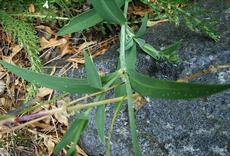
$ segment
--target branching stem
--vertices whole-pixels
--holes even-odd
[[[122,25],[121,26],[120,44],[120,58],[121,70],[123,70],[124,71],[122,77],[122,78],[125,83],[127,96],[128,102],[128,110],[130,129],[131,129],[132,143],[134,148],[134,152],[136,156],[140,156],[141,154],[139,145],[137,135],[137,131],[135,117],[133,105],[132,88],[129,80],[129,76],[127,72],[126,63],[125,47],[126,43],[126,27],[127,23],[126,23]],[[127,13],[129,0],[126,0],[125,3],[124,11],[124,15],[127,19]]]

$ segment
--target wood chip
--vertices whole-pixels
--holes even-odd
[[[39,88],[39,90],[37,94],[38,99],[39,98],[43,98],[48,95],[52,94],[53,90],[53,89],[46,88],[42,87],[44,88]]]
[[[3,93],[6,87],[4,82],[1,80],[0,81],[0,95]]]

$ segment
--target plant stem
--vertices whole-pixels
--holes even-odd
[[[114,103],[127,99],[127,96],[120,96],[122,97],[111,98],[113,99],[108,99],[100,101],[98,101],[86,104],[79,104],[75,106],[73,106],[67,107],[67,110],[70,111],[80,111],[78,110],[89,108],[98,106],[107,104]],[[136,96],[136,94],[133,95]]]
[[[30,121],[19,125],[15,127],[1,131],[0,130],[0,134],[9,133],[18,129],[20,129],[26,126],[39,121],[44,119],[50,116],[48,115],[44,116],[41,117]]]
[[[126,72],[126,68],[125,53],[125,31],[126,25],[125,24],[121,26],[121,30],[120,45],[120,60],[121,68],[122,72]]]
[[[120,58],[121,70],[126,72],[126,67],[125,52],[125,48],[126,36],[126,32],[125,34],[126,30],[126,23],[122,25],[121,26],[120,42]],[[129,0],[127,0],[125,1],[124,12],[124,16],[127,17],[127,13]]]
[[[45,18],[49,19],[64,20],[68,20],[71,18],[64,17],[54,16],[50,16],[38,14],[31,14],[20,13],[16,14],[10,14],[8,15],[15,16],[29,17],[36,18]]]
[[[88,95],[88,94],[82,97],[72,101],[69,103],[65,105],[68,106],[78,103],[80,101],[84,100],[93,96],[94,96],[104,93],[117,87],[121,85],[122,84],[118,84],[113,86],[112,86],[108,88],[105,88],[104,90],[94,93]]]
[[[140,156],[141,154],[139,145],[137,135],[137,131],[135,117],[133,103],[132,92],[132,88],[130,83],[128,74],[127,73],[125,53],[125,48],[126,42],[125,44],[126,38],[126,25],[127,23],[123,24],[125,25],[121,25],[120,45],[120,58],[121,70],[123,70],[124,71],[122,77],[123,81],[125,82],[127,95],[128,101],[128,111],[130,128],[131,132],[132,142],[134,150],[134,154],[137,156]],[[124,16],[127,17],[127,13],[129,0],[126,0],[125,3],[124,12]]]
[[[111,123],[108,134],[108,139],[107,143],[106,156],[110,156],[111,154],[110,155],[111,143],[113,129],[115,122],[116,119],[123,105],[124,100],[121,100],[118,105],[114,113]]]

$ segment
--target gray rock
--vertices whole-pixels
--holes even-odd
[[[228,156],[230,152],[230,91],[227,91],[204,99],[189,100],[175,100],[177,101],[152,99],[136,112],[139,141],[141,146],[143,156],[159,156],[163,155],[178,156],[191,156],[195,155],[204,156]],[[210,39],[199,34],[186,29],[184,25],[176,27],[171,24],[165,23],[153,28],[149,29],[144,38],[151,44],[158,48],[167,46],[174,42],[182,39],[182,46],[179,51],[181,62],[178,66],[170,64],[165,61],[156,61],[142,53],[138,54],[138,62],[137,66],[139,71],[145,74],[162,79],[168,79],[175,80],[207,68],[211,65],[230,65],[230,29],[230,12],[229,14],[230,4],[228,0],[209,0],[201,4],[207,9],[214,10],[209,16],[218,18],[219,22],[217,26],[218,31],[221,37],[220,41],[216,43]],[[113,133],[111,154],[114,156],[126,156],[133,155],[130,135],[129,131],[127,107],[125,107],[120,113],[116,121]],[[99,141],[95,125],[95,110],[92,114],[90,121],[80,140],[81,147],[90,155],[105,155],[106,147]],[[209,83],[209,84],[218,83],[227,83],[230,79],[230,68],[226,68],[219,71],[204,75],[198,78],[193,79],[192,82]],[[108,73],[116,69],[118,54],[114,49],[95,60],[97,67],[104,72]],[[107,106],[106,132],[107,132],[113,115],[113,106]],[[81,75],[85,72],[83,68],[76,73]]]

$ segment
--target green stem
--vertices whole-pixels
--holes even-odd
[[[75,106],[73,106],[67,107],[67,110],[70,111],[78,111],[82,109],[90,108],[98,106],[107,104],[114,103],[118,102],[124,99],[127,99],[127,97],[123,96],[115,98],[111,99],[108,99],[100,101],[98,101],[86,104],[79,104]]]
[[[120,61],[121,69],[122,73],[126,72],[126,68],[125,53],[125,31],[126,25],[122,25],[121,27],[121,31],[120,44]]]
[[[104,105],[99,103],[102,101],[98,101],[101,97],[103,95],[99,95],[95,100],[96,102],[91,103],[87,104],[72,106],[68,107],[67,110],[70,111],[74,111],[78,110],[76,111],[83,109],[88,108],[87,111],[89,113],[92,111],[93,107],[102,105]],[[104,91],[108,89],[116,80],[119,76],[119,71],[118,73],[114,75],[114,76],[110,81],[105,84],[102,91]]]
[[[84,96],[75,100],[74,100],[67,104],[65,105],[68,106],[73,105],[79,102],[80,101],[90,98],[90,97],[105,93],[106,92],[115,88],[121,85],[122,84],[116,84],[118,85],[114,85],[101,91],[97,92],[87,95]]]
[[[27,14],[23,13],[13,14],[14,13],[8,15],[15,16],[29,17],[36,18],[45,18],[50,19],[63,20],[67,20],[71,19],[66,17],[52,16],[37,14]]]
[[[139,145],[137,136],[137,132],[134,109],[133,106],[132,89],[127,72],[126,64],[125,51],[126,32],[126,25],[127,23],[123,24],[125,25],[121,25],[120,45],[120,58],[121,70],[123,70],[123,73],[122,78],[125,83],[126,87],[126,89],[128,100],[128,109],[129,121],[131,132],[132,142],[134,150],[134,152],[136,156],[140,156],[141,154]],[[124,16],[127,17],[127,13],[129,0],[126,0],[125,3],[124,12]]]
[[[114,113],[111,123],[108,134],[108,139],[107,143],[106,156],[110,156],[111,154],[110,155],[111,144],[112,134],[114,125],[117,117],[123,105],[123,103],[124,99],[120,101]]]
[[[122,25],[121,26],[120,42],[120,58],[121,70],[126,72],[126,67],[125,54],[125,50],[126,34],[126,25],[128,23],[126,23]],[[127,0],[125,1],[124,12],[124,16],[127,17],[128,6],[129,0]]]

